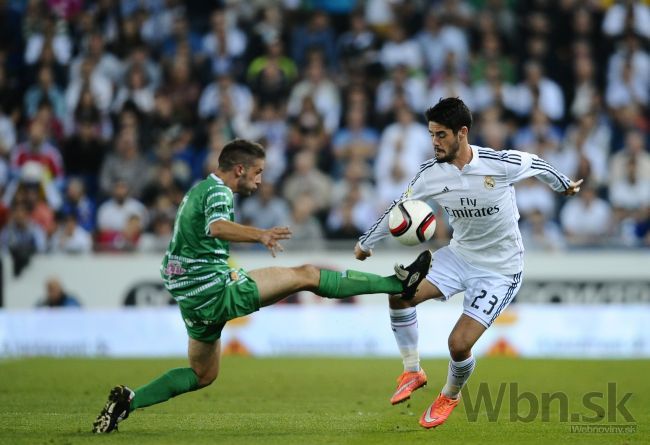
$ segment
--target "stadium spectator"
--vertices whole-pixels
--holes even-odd
[[[164,40],[161,45],[161,53],[164,60],[171,60],[175,58],[179,52],[187,52],[190,56],[192,63],[198,58],[202,48],[202,37],[190,27],[187,17],[184,13],[177,11],[173,18],[171,33]]]
[[[394,199],[398,197],[400,190],[404,190],[410,180],[415,174],[421,163],[432,156],[429,133],[424,125],[416,121],[412,112],[406,106],[401,106],[397,111],[397,122],[386,127],[382,133],[375,163],[375,172],[374,176],[377,186],[376,194],[379,200],[379,206],[384,207]]]
[[[358,107],[352,107],[347,109],[346,118],[346,125],[337,131],[332,141],[333,152],[336,162],[335,166],[332,170],[332,176],[336,179],[342,177],[345,170],[350,163],[359,162],[368,167],[372,167],[377,153],[377,149],[379,141],[379,136],[378,132],[367,124],[366,120],[367,118],[365,109]]]
[[[650,9],[647,5],[637,1],[623,0],[618,0],[611,6],[606,11],[602,24],[602,29],[605,34],[610,37],[619,37],[623,35],[627,32],[636,32],[650,40],[650,29],[647,24],[650,23]]]
[[[31,220],[40,226],[49,237],[56,228],[54,207],[50,205],[47,199],[46,187],[44,184],[43,173],[41,169],[30,167],[38,167],[38,164],[27,163],[22,170],[20,182],[12,200],[24,202],[27,206],[29,210]],[[60,206],[60,197],[57,193],[56,209]]]
[[[65,193],[60,211],[65,215],[74,215],[77,222],[83,229],[91,233],[95,230],[95,217],[96,209],[95,202],[90,198],[86,192],[86,188],[83,180],[72,176],[68,181],[65,191]]]
[[[100,191],[106,196],[110,196],[117,182],[122,181],[127,182],[131,191],[134,196],[139,196],[145,186],[147,178],[146,173],[148,169],[148,162],[141,156],[135,131],[125,127],[116,138],[114,152],[109,153],[102,163],[99,178]]]
[[[87,190],[92,194],[96,193],[98,186],[98,173],[100,170],[107,152],[106,144],[100,138],[100,123],[95,116],[82,116],[76,125],[77,131],[63,143],[61,152],[67,175],[77,176],[83,179]]]
[[[250,225],[264,229],[268,229],[272,227],[289,225],[290,212],[290,208],[286,201],[277,195],[274,184],[267,182],[262,182],[258,188],[258,192],[254,195],[245,200],[241,206],[240,216],[242,224],[246,225]]]
[[[333,205],[326,222],[327,232],[328,239],[346,239],[350,240],[358,238],[364,231],[368,227],[372,225],[376,219],[377,214],[373,200],[364,195],[363,190],[359,187],[349,187],[349,193],[337,204]]]
[[[611,158],[610,162],[611,166],[610,171],[610,182],[621,180],[628,176],[628,169],[630,164],[634,164],[636,169],[635,177],[640,181],[650,181],[650,154],[646,148],[645,135],[641,132],[637,130],[630,130],[625,137],[625,142],[622,149],[615,153]]]
[[[16,142],[16,127],[10,115],[7,115],[3,110],[0,104],[0,158],[4,158],[7,157],[11,149],[15,146]]]
[[[620,233],[624,244],[631,245],[636,244],[634,233],[629,229],[638,223],[643,217],[650,207],[650,179],[640,180],[637,176],[637,166],[634,159],[628,159],[624,178],[618,179],[612,182],[609,189],[609,196],[614,212],[615,221],[620,229]]]
[[[173,231],[173,219],[163,215],[159,215],[153,219],[151,232],[142,233],[138,242],[136,250],[139,252],[150,253],[164,253],[168,247]]]
[[[39,120],[33,120],[29,126],[28,139],[12,149],[11,158],[11,165],[14,175],[19,175],[21,167],[30,162],[40,164],[44,172],[46,182],[54,181],[58,186],[62,183],[64,176],[64,167],[60,151],[46,139],[47,131],[43,122]]]
[[[127,101],[131,101],[137,108],[140,113],[146,114],[152,111],[154,106],[154,92],[153,87],[144,70],[138,66],[134,66],[127,72],[126,81],[126,85],[120,87],[112,104],[111,108],[113,112],[117,112],[121,110],[123,106]]]
[[[228,72],[239,74],[243,68],[241,66],[241,59],[244,55],[248,39],[245,33],[237,27],[236,23],[230,23],[224,9],[217,9],[212,12],[210,20],[211,29],[208,33],[204,35],[202,42],[202,52],[207,56],[213,74]]]
[[[611,107],[619,107],[631,101],[644,105],[648,104],[648,95],[647,90],[650,83],[650,54],[644,48],[638,37],[633,34],[628,34],[620,42],[617,49],[609,58],[607,72],[607,96],[612,99],[607,101]]]
[[[484,78],[475,82],[471,85],[472,89],[471,95],[473,99],[475,108],[479,113],[483,113],[487,108],[494,107],[498,107],[504,110],[504,101],[507,96],[513,94],[513,90],[514,86],[503,81],[498,67],[496,62],[488,62],[484,68]]]
[[[379,59],[385,70],[390,70],[399,65],[406,65],[410,71],[418,71],[422,69],[424,65],[421,49],[416,40],[409,38],[403,25],[394,22],[390,27],[388,38],[381,47],[379,54]]]
[[[305,68],[310,64],[310,58],[309,54],[315,50],[321,52],[323,56],[323,69],[334,70],[338,64],[336,50],[336,40],[334,31],[330,26],[329,17],[326,12],[317,10],[312,12],[310,17],[305,25],[298,25],[294,27],[291,37],[291,52],[292,58],[300,69]]]
[[[319,212],[327,209],[329,205],[332,186],[330,178],[316,168],[316,157],[315,153],[306,150],[296,154],[294,161],[294,167],[293,171],[287,178],[284,184],[283,191],[283,196],[287,199],[294,210],[296,209],[296,201],[300,200],[305,201],[304,196],[307,195],[311,198],[311,205],[314,211]],[[299,216],[304,217],[302,209],[298,209]]]
[[[43,229],[30,220],[30,210],[25,202],[16,201],[12,204],[9,221],[0,234],[0,249],[9,253],[13,261],[13,276],[19,276],[23,270],[29,263],[32,256],[36,253],[44,253],[47,248],[47,237]]]
[[[564,96],[558,84],[548,77],[545,77],[542,66],[538,61],[528,60],[525,65],[525,79],[509,92],[504,99],[504,104],[507,108],[523,118],[529,117],[533,110],[539,108],[550,120],[557,121],[563,118],[564,114]]]
[[[120,79],[120,83],[123,84],[128,80],[128,75],[131,71],[136,70],[144,72],[143,77],[147,79],[152,89],[159,88],[162,82],[163,73],[159,62],[152,57],[150,49],[146,45],[140,44],[141,45],[129,46],[128,56],[124,60],[122,75]]]
[[[74,213],[60,213],[58,216],[58,228],[54,233],[50,241],[49,251],[55,253],[69,253],[73,254],[88,253],[92,251],[93,243],[91,234],[78,224],[77,218]]]
[[[611,137],[611,131],[607,123],[599,120],[599,116],[592,112],[588,112],[577,118],[577,123],[568,126],[564,143],[564,148],[570,151],[574,151],[580,154],[589,160],[591,175],[590,179],[595,186],[602,186],[606,185],[610,168],[608,160]]]
[[[439,78],[435,80],[428,94],[428,98],[426,103],[435,103],[443,98],[450,97],[460,97],[469,107],[473,107],[473,100],[472,91],[461,77],[457,71],[455,60],[455,55],[452,53],[447,53],[446,59]]]
[[[81,66],[85,59],[90,59],[91,66],[93,66],[93,74],[109,80],[114,84],[119,84],[123,73],[123,62],[105,48],[105,39],[100,30],[95,29],[87,35],[85,41],[81,44],[83,49],[70,65],[70,71],[69,76],[71,81],[83,77],[82,74]]]
[[[566,243],[561,228],[556,222],[547,218],[540,210],[534,210],[529,213],[524,221],[520,225],[522,237],[527,250],[550,251],[557,251],[566,248]]]
[[[298,116],[300,112],[306,97],[311,97],[318,113],[322,116],[324,129],[331,135],[338,127],[341,115],[341,110],[340,93],[335,83],[327,74],[323,59],[317,51],[310,60],[305,69],[304,79],[296,84],[291,91],[287,107],[288,115],[294,117]]]
[[[590,57],[578,57],[573,62],[573,72],[574,80],[570,88],[572,92],[569,108],[571,116],[575,118],[579,117],[598,107],[598,98],[600,95],[597,82],[594,64]]]
[[[135,215],[139,218],[139,222],[145,225],[147,220],[147,211],[144,205],[139,201],[130,195],[129,183],[123,179],[118,179],[115,183],[112,190],[112,198],[100,205],[98,209],[97,220],[98,237],[109,243],[119,234],[126,229],[130,218]]]
[[[377,52],[378,40],[376,34],[369,28],[362,11],[355,11],[350,14],[349,18],[350,24],[349,29],[340,35],[337,42],[339,62],[341,66],[346,72],[357,71],[365,71],[370,67],[377,63]]]
[[[47,66],[43,66],[38,71],[37,83],[29,88],[25,91],[24,102],[25,111],[28,118],[33,118],[36,114],[40,103],[44,100],[49,101],[52,105],[55,114],[58,119],[64,120],[66,111],[64,93],[54,82],[54,76],[51,68]]]
[[[45,283],[45,297],[37,303],[37,307],[54,308],[61,308],[65,307],[70,308],[77,308],[81,307],[79,300],[74,296],[64,290],[61,280],[55,277],[50,277]]]
[[[325,248],[325,237],[323,229],[319,221],[316,216],[318,209],[311,193],[305,191],[297,195],[290,201],[291,209],[288,225],[291,230],[291,238],[283,242],[284,248],[288,251],[319,251]]]
[[[453,54],[453,60],[457,72],[463,73],[467,71],[467,66],[469,59],[469,47],[466,34],[462,28],[458,26],[453,22],[447,22],[443,21],[434,8],[430,8],[426,14],[424,21],[423,28],[415,37],[424,57],[425,66],[433,77],[436,77],[443,71],[445,62],[449,54]]]
[[[72,52],[72,42],[68,34],[66,23],[62,21],[58,21],[53,15],[45,18],[41,29],[36,29],[29,36],[26,41],[24,57],[26,64],[31,65],[35,64],[41,59],[44,52],[51,51],[56,62],[60,65],[67,65],[71,58]]]
[[[542,156],[542,153],[557,151],[561,143],[562,137],[560,128],[552,123],[546,114],[542,110],[535,108],[531,114],[529,124],[521,127],[513,136],[513,145],[519,149]]]
[[[92,96],[94,106],[101,112],[108,112],[110,107],[113,95],[113,85],[111,79],[104,75],[100,70],[96,70],[94,60],[90,58],[84,58],[80,61],[79,72],[79,76],[72,78],[68,84],[65,93],[65,99],[67,110],[76,110],[80,102],[82,95],[85,90],[89,90]]]
[[[556,205],[555,196],[545,185],[533,178],[529,178],[520,182],[516,190],[516,202],[521,216],[524,220],[535,213],[539,213],[547,220],[553,218],[555,214]]]
[[[576,247],[597,246],[607,245],[611,241],[613,217],[611,206],[597,195],[595,189],[591,186],[583,187],[577,198],[573,199],[566,203],[560,212],[560,219],[563,231],[569,245]]]
[[[254,24],[252,28],[251,38],[248,45],[250,58],[254,59],[264,53],[266,46],[282,40],[287,41],[285,34],[285,18],[280,4],[263,4],[257,12],[257,20],[254,20]]]
[[[33,120],[39,120],[43,125],[46,132],[46,139],[57,146],[59,147],[64,137],[64,130],[63,121],[57,118],[52,108],[52,104],[46,99],[43,99],[38,105],[36,113],[33,118]]]
[[[201,86],[196,80],[193,72],[190,66],[181,59],[174,59],[168,69],[167,79],[162,87],[158,91],[158,96],[170,99],[172,108],[171,112],[174,120],[186,125],[193,124],[196,122],[197,110],[197,106],[201,92]]]
[[[383,114],[387,114],[393,109],[397,96],[403,95],[411,110],[415,113],[420,113],[425,107],[427,92],[425,79],[421,76],[410,76],[407,65],[399,64],[390,70],[390,76],[379,84],[376,91],[375,106],[378,113]]]
[[[273,36],[271,41],[266,42],[266,50],[265,54],[254,58],[248,67],[246,79],[248,84],[259,100],[260,104],[273,103],[278,103],[285,101],[290,92],[292,84],[294,83],[298,75],[298,71],[294,61],[285,55],[282,41],[277,36]]]
[[[511,60],[502,53],[502,47],[500,39],[496,32],[489,32],[480,36],[480,51],[477,56],[472,61],[471,65],[470,78],[472,83],[479,82],[488,76],[487,72],[490,67],[494,69],[492,76],[503,80],[508,83],[512,83],[515,79],[515,68]]]
[[[244,121],[248,121],[253,110],[253,99],[247,86],[235,82],[231,75],[227,71],[218,73],[215,77],[215,81],[207,85],[200,95],[198,106],[198,115],[203,119],[213,118],[228,112],[224,108],[228,103],[231,108],[233,113]]]

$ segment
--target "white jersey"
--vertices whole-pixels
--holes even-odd
[[[522,272],[524,247],[518,225],[519,214],[516,204],[513,184],[523,179],[535,176],[558,192],[566,190],[570,183],[569,178],[534,154],[513,150],[496,151],[492,149],[471,145],[473,156],[471,161],[460,170],[451,163],[440,163],[433,159],[423,163],[401,199],[435,200],[448,215],[453,234],[449,247],[458,255],[474,266],[506,275]],[[379,219],[359,240],[361,249],[368,251],[381,239],[389,235],[387,215],[399,200],[395,200]]]

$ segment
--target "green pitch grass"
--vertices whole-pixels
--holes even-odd
[[[416,392],[408,403],[392,407],[389,402],[401,364],[398,359],[318,359],[298,358],[264,359],[224,357],[219,379],[210,387],[134,413],[120,425],[120,432],[107,435],[94,435],[89,432],[94,418],[101,408],[112,385],[121,383],[137,387],[172,367],[186,366],[182,359],[142,360],[31,359],[0,361],[0,444],[54,445],[59,444],[265,444],[426,444],[437,443],[490,444],[553,443],[620,444],[650,443],[650,361],[569,361],[557,360],[481,359],[468,387],[474,405],[482,382],[487,382],[493,403],[503,382],[504,394],[500,410],[488,412],[484,405],[473,416],[466,409],[468,402],[466,397],[446,424],[434,430],[425,430],[418,426],[418,418],[436,395],[445,380],[447,363],[442,360],[424,360],[423,365],[429,376],[429,386]],[[513,413],[527,421],[511,421],[511,388],[516,398],[527,392],[541,401],[544,393],[565,393],[569,404],[569,414],[581,414],[597,419],[591,423],[560,421],[558,402],[530,417],[529,403],[523,399]],[[608,427],[614,425],[635,426],[636,433],[574,433],[570,427],[575,424]],[[624,406],[635,419],[631,423],[614,411],[615,419],[607,419],[627,392],[633,393]],[[603,393],[603,398],[594,395],[590,400],[604,409],[590,409],[582,401],[589,392]],[[615,400],[608,401],[608,382],[616,384]]]

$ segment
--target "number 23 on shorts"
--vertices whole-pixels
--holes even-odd
[[[487,308],[483,309],[483,313],[487,315],[491,315],[495,308],[499,300],[496,295],[491,295],[487,303]],[[470,306],[475,309],[480,309],[478,303],[477,305],[478,300],[482,300],[486,298],[487,294],[487,290],[482,290],[480,294],[474,298]],[[484,306],[486,305],[481,305]]]

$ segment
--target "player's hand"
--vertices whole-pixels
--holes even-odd
[[[355,246],[354,251],[355,257],[357,260],[364,261],[364,260],[372,255],[372,250],[366,251],[362,250],[359,243],[358,242]]]
[[[279,242],[279,240],[290,239],[291,237],[291,230],[287,227],[273,227],[273,228],[262,231],[259,242],[269,249],[269,250],[274,258],[277,253],[283,251],[283,247]]]
[[[575,182],[571,180],[569,187],[562,194],[566,196],[570,196],[574,195],[580,191],[580,186],[583,182],[585,180],[581,179]]]

